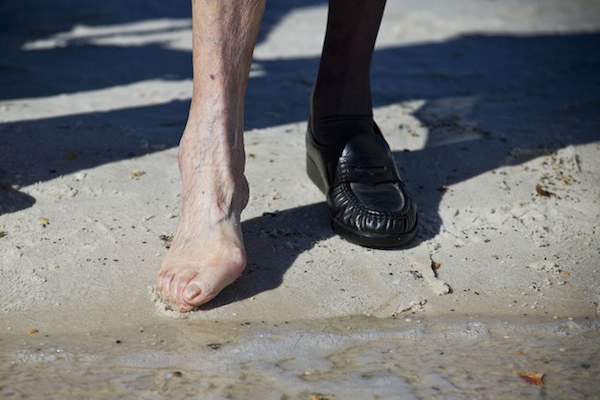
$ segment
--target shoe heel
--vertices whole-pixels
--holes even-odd
[[[327,189],[325,183],[322,178],[318,168],[315,162],[307,155],[306,160],[306,167],[307,173],[312,182],[325,194],[327,193]]]

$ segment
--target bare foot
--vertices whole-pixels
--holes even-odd
[[[259,30],[265,4],[264,0],[242,1],[229,0],[225,1],[192,1],[193,53],[193,90],[189,116],[180,145],[179,162],[183,189],[179,223],[171,246],[162,264],[157,281],[157,291],[175,308],[185,313],[210,300],[240,275],[246,262],[240,223],[240,214],[248,202],[248,185],[244,175],[243,127],[244,123],[244,99],[253,50]]]
[[[239,277],[246,263],[246,259],[240,223],[240,214],[248,200],[248,185],[243,173],[243,153],[237,155],[228,151],[219,154],[218,158],[212,158],[213,152],[202,152],[199,159],[198,154],[189,154],[186,150],[195,148],[186,144],[184,138],[180,147],[179,162],[183,180],[182,202],[179,223],[171,245],[161,267],[157,281],[157,289],[164,299],[180,312],[188,312],[214,298],[220,291]]]

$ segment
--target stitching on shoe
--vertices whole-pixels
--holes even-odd
[[[414,206],[413,201],[408,201],[405,207],[406,211],[402,212],[375,211],[368,208],[359,202],[356,196],[350,188],[348,182],[344,182],[331,189],[332,193],[335,189],[339,188],[343,193],[351,205],[356,210],[352,213],[365,213],[369,216],[381,219],[408,220],[411,216],[410,212]],[[408,198],[403,186],[400,181],[404,199]]]

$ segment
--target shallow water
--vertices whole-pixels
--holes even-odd
[[[191,398],[327,399],[377,398],[428,399],[505,399],[509,398],[576,399],[592,399],[600,389],[597,377],[600,367],[600,321],[594,320],[523,323],[476,320],[458,321],[417,319],[407,320],[382,320],[363,317],[346,319],[278,324],[237,324],[186,322],[180,321],[161,326],[124,328],[118,332],[102,332],[79,334],[47,334],[31,331],[29,335],[5,335],[1,337],[0,374],[0,398],[179,399]],[[519,377],[521,371],[543,373],[543,387],[530,384]]]

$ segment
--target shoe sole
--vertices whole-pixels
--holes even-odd
[[[320,189],[323,194],[327,195],[328,188],[318,168],[316,163],[307,155],[306,160],[306,167],[307,173],[312,182]]]
[[[365,247],[380,249],[390,249],[402,247],[411,242],[416,236],[418,229],[418,216],[414,227],[411,231],[398,236],[394,236],[385,234],[369,234],[352,229],[338,222],[330,215],[330,221],[332,228],[336,234],[348,241],[355,244]],[[307,173],[312,182],[327,196],[328,188],[315,162],[307,155],[306,160],[306,167]]]
[[[331,218],[331,224],[335,233],[349,242],[365,247],[379,249],[395,249],[403,247],[413,241],[416,236],[418,229],[418,218],[412,231],[403,234],[398,236],[394,236],[385,234],[366,234],[366,233],[353,230]]]

